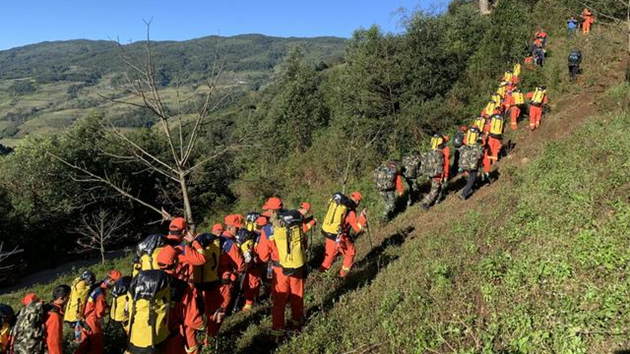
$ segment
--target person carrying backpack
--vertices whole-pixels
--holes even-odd
[[[244,231],[247,233],[248,240],[243,240],[237,234],[237,242],[241,248],[242,253],[246,264],[245,276],[246,278],[243,284],[243,303],[242,311],[247,311],[251,310],[258,297],[262,282],[262,278],[264,267],[258,260],[256,250],[260,237],[260,230],[266,223],[266,219],[261,214],[252,212],[246,216],[246,229],[239,230],[239,234]],[[264,219],[265,223],[261,223]]]
[[[44,354],[46,349],[45,330],[44,324],[46,315],[42,301],[33,293],[28,293],[22,300],[23,307],[17,315],[16,321],[11,332],[11,337],[10,353],[17,354]]]
[[[572,41],[576,33],[579,22],[573,16],[572,15],[568,21],[567,19],[567,27],[570,41],[571,39]]]
[[[53,289],[52,296],[52,302],[43,308],[46,312],[45,329],[45,337],[48,354],[62,354],[63,334],[63,312],[71,294],[71,288],[67,285],[59,285]]]
[[[419,189],[420,177],[419,171],[420,167],[421,157],[419,154],[413,153],[407,155],[403,157],[402,162],[402,176],[405,180],[407,184],[409,189],[409,193],[407,203],[408,207],[412,205],[414,201],[416,191]]]
[[[569,53],[568,58],[568,67],[570,80],[571,82],[575,81],[576,78],[580,70],[580,65],[582,61],[582,55],[581,51],[577,48],[575,48]]]
[[[473,193],[478,174],[479,167],[483,154],[482,136],[481,132],[477,126],[473,126],[467,131],[466,144],[460,149],[461,159],[460,170],[467,175],[467,182],[465,186],[458,197],[462,200],[467,200]]]
[[[364,209],[357,215],[357,209],[363,197],[360,192],[356,191],[351,194],[349,199],[341,193],[335,193],[329,203],[328,209],[324,220],[322,223],[322,233],[326,239],[324,259],[319,268],[319,272],[325,272],[329,270],[340,252],[343,256],[343,263],[338,277],[345,278],[353,265],[356,252],[354,241],[359,234],[361,234],[367,225],[367,219],[366,210]]]
[[[102,324],[108,309],[108,306],[106,302],[107,290],[112,287],[122,276],[122,272],[113,269],[103,281],[92,286],[89,293],[87,303],[85,307],[84,316],[86,327],[82,328],[81,342],[74,354],[100,354],[104,353],[104,338]]]
[[[542,43],[539,41],[537,41],[534,46],[534,48],[532,51],[532,56],[535,64],[541,67],[541,69],[544,65],[545,57],[545,51],[542,46]]]
[[[512,130],[517,130],[518,120],[521,114],[523,105],[525,104],[525,100],[523,92],[518,88],[515,87],[507,92],[505,101],[506,103],[506,111],[510,117],[510,126]]]
[[[396,192],[399,198],[403,194],[402,175],[400,165],[397,161],[390,161],[377,167],[374,172],[374,180],[379,193],[383,199],[385,206],[383,212],[383,220],[388,221],[394,211],[397,198]]]
[[[500,115],[494,115],[490,118],[487,130],[483,132],[486,136],[485,144],[486,148],[484,152],[483,159],[484,168],[486,175],[489,174],[490,167],[498,161],[501,148],[502,148],[502,137],[504,130],[504,118]]]
[[[421,164],[424,175],[431,179],[431,188],[429,192],[422,201],[421,206],[424,210],[429,210],[431,204],[437,201],[436,200],[441,191],[447,188],[450,164],[450,149],[446,144],[450,139],[446,136],[442,136],[436,133],[431,140],[431,147],[430,151],[424,154],[422,164]]]
[[[455,135],[453,139],[453,146],[455,149],[453,156],[453,161],[451,169],[455,171],[459,171],[460,148],[466,145],[466,138],[468,127],[466,126],[461,126],[459,130]]]
[[[157,255],[163,248],[171,248],[178,256],[177,268],[175,273],[178,278],[190,285],[182,300],[186,309],[185,322],[187,347],[193,349],[197,347],[196,335],[199,330],[203,329],[203,312],[201,308],[201,295],[192,285],[192,274],[195,266],[200,266],[206,263],[205,251],[190,231],[186,220],[182,217],[176,217],[169,223],[169,231],[167,235],[150,235],[138,244],[133,269],[134,276],[141,271],[154,270],[160,269],[157,263]]]
[[[15,313],[12,307],[8,305],[4,304],[0,304],[0,354],[7,354],[9,349],[10,341],[11,338],[10,333],[15,324],[16,318]]]
[[[179,279],[178,271],[179,265],[179,253],[174,247],[162,247],[155,256],[157,269],[139,270],[132,280],[129,287],[129,300],[128,347],[126,353],[135,354],[153,353],[158,354],[186,354],[186,343],[184,338],[186,309],[183,297],[189,287],[187,283]]]
[[[547,91],[545,86],[537,86],[535,91],[527,93],[527,98],[530,102],[529,111],[529,115],[530,121],[529,126],[532,131],[539,128],[542,118],[544,107],[548,102]]]
[[[308,241],[305,231],[309,222],[305,223],[304,216],[307,212],[303,207],[298,210],[281,210],[272,221],[272,234],[271,239],[277,254],[277,261],[273,263],[272,324],[272,334],[276,342],[280,342],[284,339],[286,326],[285,319],[285,310],[288,302],[291,308],[291,319],[288,328],[294,331],[301,331],[304,319],[304,281],[307,275],[307,249]]]
[[[225,228],[219,239],[221,248],[221,253],[219,260],[218,274],[220,279],[220,285],[215,289],[206,293],[204,298],[207,318],[206,331],[208,338],[206,340],[212,339],[216,340],[217,335],[231,303],[235,286],[235,282],[244,271],[245,264],[235,238],[239,229],[244,227],[244,219],[242,215],[229,215],[224,218]]]

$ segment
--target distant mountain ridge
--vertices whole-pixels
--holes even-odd
[[[213,35],[184,41],[152,41],[158,64],[167,75],[176,76],[184,71],[202,71],[208,69],[208,63],[218,58],[225,61],[227,71],[264,71],[269,70],[279,63],[289,48],[299,44],[304,48],[308,58],[315,61],[336,59],[342,56],[346,40],[344,38],[328,37],[303,38],[297,37],[273,37],[260,34],[244,34],[227,37]],[[0,51],[0,79],[16,79],[28,76],[43,77],[52,74],[59,74],[71,70],[84,70],[103,75],[120,71],[120,51],[114,41],[77,39],[64,41],[48,41]],[[133,54],[141,54],[144,47],[144,40],[123,45],[125,50]]]
[[[103,99],[101,95],[124,94],[124,73],[130,69],[121,58],[123,51],[139,63],[146,59],[145,42],[141,41],[123,45],[120,49],[114,41],[77,39],[64,41],[42,42],[0,51],[0,144],[13,145],[20,139],[31,134],[45,134],[61,132],[78,118],[95,113],[111,119],[118,125],[132,128],[151,124],[152,116],[146,112],[122,105],[116,105]],[[210,36],[183,41],[152,41],[153,57],[158,76],[157,81],[164,94],[173,96],[177,86],[195,86],[205,82],[217,63],[224,66],[219,87],[234,89],[233,99],[225,105],[235,104],[239,99],[271,82],[278,66],[294,46],[301,46],[307,60],[323,68],[342,62],[344,56],[346,39],[333,37],[291,38],[272,37],[259,34],[245,34],[230,37]]]

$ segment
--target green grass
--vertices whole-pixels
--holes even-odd
[[[624,336],[614,336],[630,326],[630,306],[627,301],[630,281],[626,269],[630,256],[630,205],[627,198],[630,188],[629,162],[630,142],[624,138],[630,115],[626,112],[601,117],[588,124],[569,140],[549,145],[535,162],[517,171],[520,183],[503,185],[489,210],[481,206],[453,221],[439,233],[423,232],[417,224],[417,237],[390,251],[398,259],[381,271],[371,284],[340,299],[333,309],[314,318],[299,337],[279,349],[279,353],[345,352],[367,345],[378,345],[376,352],[397,353],[451,352],[570,353],[594,353],[625,343]]]

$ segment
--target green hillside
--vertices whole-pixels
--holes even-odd
[[[29,134],[60,133],[78,118],[95,112],[115,121],[117,125],[125,127],[140,127],[152,121],[143,111],[112,104],[101,97],[115,95],[119,98],[127,98],[122,86],[124,73],[129,69],[122,61],[122,54],[141,59],[145,49],[145,42],[128,43],[120,49],[116,43],[109,41],[74,40],[70,41],[46,42],[0,51],[0,143],[13,146],[17,140]],[[175,88],[202,84],[214,64],[221,63],[225,65],[220,84],[222,88],[235,90],[234,96],[239,98],[251,91],[255,91],[272,80],[275,68],[294,46],[303,47],[307,59],[315,64],[332,65],[342,59],[346,39],[330,37],[308,38],[283,38],[252,34],[231,37],[210,36],[181,42],[169,41],[157,41],[152,43],[161,86],[166,96],[174,94]]]
[[[362,190],[362,205],[369,209],[371,231],[358,237],[356,263],[347,278],[338,278],[339,259],[327,274],[316,271],[322,259],[324,238],[315,230],[304,299],[306,312],[305,327],[278,344],[271,335],[271,301],[267,297],[248,312],[235,313],[224,322],[219,336],[221,353],[624,353],[629,350],[630,317],[628,263],[630,259],[630,141],[626,137],[630,119],[630,57],[626,49],[627,36],[601,18],[590,35],[568,40],[565,26],[566,18],[582,11],[580,0],[500,0],[489,16],[481,16],[474,2],[456,0],[444,14],[430,15],[418,12],[405,19],[405,30],[398,34],[385,33],[376,27],[358,29],[346,43],[342,61],[320,66],[308,50],[292,50],[274,69],[273,79],[256,90],[242,91],[240,99],[219,112],[223,119],[205,128],[194,158],[203,159],[225,141],[245,140],[243,146],[208,164],[189,178],[194,217],[202,232],[225,215],[259,209],[266,197],[281,196],[289,209],[306,200],[312,203],[315,217],[321,220],[332,192]],[[142,162],[121,163],[114,156],[121,151],[93,116],[80,118],[64,135],[22,138],[13,153],[0,158],[0,197],[6,229],[0,235],[47,261],[52,246],[55,254],[71,250],[75,236],[63,229],[77,224],[77,214],[87,214],[104,207],[131,215],[134,229],[141,235],[166,231],[151,212],[101,186],[77,181],[75,171],[49,156],[52,152],[96,174],[107,173],[143,199],[182,215],[181,191],[171,180],[147,171]],[[517,132],[507,129],[503,138],[505,153],[491,173],[492,183],[485,183],[465,202],[456,197],[465,182],[461,175],[452,179],[442,201],[425,212],[418,204],[407,208],[402,200],[392,221],[376,220],[383,205],[371,175],[378,164],[414,151],[424,151],[434,133],[450,135],[478,115],[504,73],[527,56],[533,33],[542,26],[549,35],[545,67],[524,66],[519,85],[527,92],[546,84],[550,100],[539,130],[529,131],[527,114],[521,119]],[[136,144],[171,163],[167,141],[159,129],[133,129],[127,136]],[[69,282],[78,271],[72,270],[52,279],[0,296],[0,302],[17,306],[27,290],[46,296],[55,284]],[[576,46],[584,53],[583,72],[574,83],[568,80],[567,55]],[[101,278],[113,267],[129,274],[131,254],[91,267]],[[123,333],[107,328],[107,353],[120,353],[125,341]],[[81,89],[78,100],[103,92],[100,83]],[[162,92],[173,95],[173,87],[167,83]],[[23,124],[38,130],[36,122]]]

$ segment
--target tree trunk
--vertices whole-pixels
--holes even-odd
[[[100,246],[101,260],[101,264],[104,264],[105,262],[105,251],[103,243],[102,242]]]
[[[186,177],[184,173],[180,173],[180,177],[179,180],[182,191],[182,194],[184,205],[185,218],[191,229],[191,232],[195,233],[195,229],[190,200],[188,192],[188,187],[186,181]]]
[[[481,13],[481,14],[486,15],[490,14],[489,1],[490,0],[479,0],[479,9]]]

